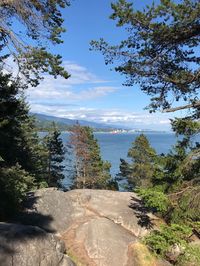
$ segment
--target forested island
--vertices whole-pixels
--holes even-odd
[[[65,7],[70,10],[70,1],[64,0],[43,1],[39,0],[28,1],[4,0],[0,2],[0,106],[0,227],[1,231],[0,244],[0,264],[22,266],[29,265],[23,252],[29,247],[26,243],[30,239],[38,242],[33,245],[34,254],[32,265],[41,265],[40,259],[44,255],[45,265],[103,265],[107,266],[134,265],[162,265],[195,266],[200,265],[200,143],[193,140],[200,132],[200,102],[199,98],[200,84],[200,58],[199,54],[200,34],[200,2],[195,0],[184,0],[180,1],[162,0],[158,4],[152,3],[141,11],[131,1],[119,0],[112,3],[112,13],[110,18],[125,32],[126,38],[117,45],[108,44],[104,39],[90,41],[90,49],[101,53],[104,57],[106,65],[111,64],[117,72],[125,77],[125,86],[133,86],[136,82],[150,98],[149,113],[160,111],[168,113],[184,110],[181,117],[176,116],[171,122],[172,131],[178,136],[182,136],[168,154],[157,154],[145,134],[139,134],[127,152],[128,160],[121,158],[118,175],[111,178],[110,163],[102,159],[98,142],[94,134],[94,128],[77,123],[71,126],[47,122],[41,123],[31,114],[29,104],[23,94],[30,87],[37,87],[47,73],[55,78],[59,76],[70,80],[70,74],[64,68],[61,55],[50,52],[48,46],[61,44],[64,30],[62,11]],[[58,252],[48,260],[48,256],[36,249],[37,245]],[[69,142],[65,148],[61,138],[62,129],[70,132]],[[17,68],[17,74],[6,69],[10,59]],[[120,181],[126,181],[125,192],[118,192]],[[71,181],[71,187],[65,188],[63,181],[67,176]],[[38,131],[48,131],[44,138],[39,138]],[[16,21],[23,26],[17,34],[15,25]],[[16,249],[23,245],[20,251],[11,250],[11,246],[16,244]],[[59,241],[65,241],[67,252],[62,245]],[[117,129],[110,127],[104,130],[109,132]],[[98,230],[102,230],[103,244]],[[23,29],[28,39],[23,39]],[[47,226],[48,222],[53,224],[52,228]],[[62,219],[62,215],[67,214],[67,218]],[[26,241],[18,243],[23,237]],[[96,127],[95,131],[103,130]],[[112,251],[112,245],[116,255]]]

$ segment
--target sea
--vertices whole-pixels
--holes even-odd
[[[113,178],[119,173],[120,158],[124,159],[128,161],[130,160],[127,156],[128,151],[131,146],[132,142],[141,134],[140,132],[128,133],[119,133],[115,134],[109,133],[103,133],[97,132],[99,133],[94,133],[95,137],[97,140],[100,147],[101,155],[103,160],[107,160],[111,163],[111,167],[110,171]],[[147,137],[149,141],[151,146],[156,150],[157,154],[165,153],[164,154],[169,152],[174,146],[178,139],[173,132],[144,132],[145,136]],[[69,132],[62,132],[61,137],[67,150],[67,144],[69,140]],[[70,185],[70,181],[67,176],[68,175],[66,170],[64,173],[66,177],[63,183],[66,186]],[[200,142],[200,134],[192,140]],[[44,132],[40,132],[39,135],[41,138],[47,134]],[[66,159],[63,164],[67,164],[67,154]]]
[[[137,133],[121,133],[117,134],[107,133],[94,133],[95,137],[97,140],[100,147],[101,155],[103,159],[109,161],[111,164],[111,168],[110,170],[112,177],[115,177],[119,172],[120,157],[128,161],[127,154],[129,149],[137,136],[138,136],[142,133]],[[151,145],[156,151],[159,154],[164,153],[168,153],[177,140],[177,138],[174,133],[160,133],[155,132],[151,133],[147,132],[149,133],[145,133]],[[67,148],[67,143],[69,139],[69,133],[65,132],[62,132],[61,136],[64,144]],[[66,179],[64,183],[66,184],[68,183],[67,176],[66,172]]]

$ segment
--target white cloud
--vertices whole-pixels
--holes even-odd
[[[51,101],[60,100],[65,100],[67,104],[67,102],[76,101],[80,101],[93,99],[105,96],[117,90],[117,88],[110,86],[101,86],[90,88],[84,89],[78,92],[76,92],[71,88],[67,88],[65,89],[60,86],[60,84],[56,86],[57,85],[49,84],[48,86],[48,82],[38,86],[37,88],[33,88],[29,89],[27,94],[28,98],[30,101],[42,99],[45,100],[53,100]]]
[[[116,91],[118,88],[101,84],[105,84],[106,81],[97,77],[97,76],[90,72],[84,67],[77,64],[66,61],[63,64],[66,69],[71,75],[71,76],[68,80],[58,76],[56,80],[53,76],[48,75],[44,75],[44,79],[37,88],[29,88],[27,92],[27,97],[29,101],[38,100],[38,99],[43,100],[53,100],[51,101],[58,100],[64,100],[68,102],[73,101],[77,101],[88,100],[97,98],[105,96]]]
[[[94,74],[87,70],[88,69],[84,67],[77,64],[73,62],[68,61],[64,61],[63,65],[67,71],[68,71],[71,76],[66,82],[70,85],[80,84],[89,83],[94,83],[92,84],[98,83],[102,83],[107,82],[104,80],[99,78]]]
[[[167,120],[162,120],[161,119],[160,124],[170,124],[170,120],[169,119]]]
[[[140,128],[144,128],[165,130],[170,128],[170,121],[166,114],[157,114],[141,113],[129,112],[124,110],[110,109],[111,110],[89,108],[83,107],[73,107],[68,106],[64,107],[56,106],[48,106],[44,105],[32,104],[32,111],[41,113],[45,114],[54,115],[56,114],[56,116],[66,118],[78,120],[84,120],[96,122],[103,123],[110,125],[120,125],[125,127]]]

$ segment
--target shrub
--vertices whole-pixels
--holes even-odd
[[[172,224],[171,226],[165,225],[161,226],[161,230],[160,231],[156,230],[152,231],[147,237],[145,237],[144,241],[154,253],[160,256],[165,257],[166,253],[171,249],[169,248],[176,244],[185,249],[188,247],[189,239],[192,233],[192,229],[188,226],[184,225]]]
[[[149,208],[150,208],[156,212],[163,214],[167,211],[170,205],[169,199],[168,199],[167,195],[160,191],[153,189],[154,188],[143,189],[139,188],[141,189],[137,189],[137,192],[144,202],[144,205]]]
[[[16,165],[9,168],[3,166],[0,170],[0,219],[4,219],[13,215],[15,211],[19,208],[28,190],[30,190],[34,185],[34,178],[28,174],[25,170],[21,169],[20,165],[16,163]]]

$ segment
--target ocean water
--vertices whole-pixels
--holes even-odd
[[[114,178],[119,172],[120,157],[128,161],[127,154],[130,147],[135,138],[142,133],[124,133],[120,134],[102,133],[94,133],[100,147],[102,159],[111,162],[111,174]],[[153,132],[151,133],[145,133],[149,141],[151,146],[155,149],[158,154],[164,153],[164,154],[168,153],[173,146],[178,140],[174,133],[167,133]],[[62,132],[61,137],[66,148],[69,140],[69,133],[65,132]],[[66,177],[63,183],[67,188],[71,183],[68,177],[68,173],[65,169],[64,173]],[[200,134],[192,140],[200,142]],[[39,132],[39,137],[43,137],[47,134],[44,132]],[[64,165],[68,165],[67,155],[66,159],[63,163]]]
[[[95,136],[100,146],[101,153],[103,160],[108,160],[111,164],[111,174],[114,178],[119,171],[120,158],[127,159],[128,161],[127,155],[128,151],[131,146],[131,144],[140,133],[124,133],[120,134],[102,133],[95,133]],[[174,133],[145,133],[151,145],[156,151],[158,154],[163,153],[167,153],[175,143],[176,143],[177,139]],[[62,136],[63,143],[66,145],[69,138],[69,133],[62,133],[61,138]]]
[[[97,139],[101,149],[101,154],[104,160],[107,160],[112,164],[111,171],[112,176],[115,176],[119,171],[120,158],[127,159],[128,161],[127,155],[128,151],[136,137],[140,135],[140,133],[124,134],[112,134],[96,133],[95,136]],[[146,135],[151,145],[156,151],[159,155],[161,153],[165,153],[169,152],[170,148],[176,143],[177,139],[174,133],[148,133],[144,134]]]
[[[111,174],[114,178],[119,172],[120,158],[124,159],[128,161],[130,160],[127,156],[128,151],[136,137],[142,133],[123,133],[119,134],[103,133],[94,133],[95,137],[98,141],[100,147],[102,159],[111,162]],[[155,149],[158,154],[164,153],[168,153],[176,143],[178,139],[174,133],[169,133],[151,132],[145,133],[145,134],[149,141],[151,146]],[[69,136],[70,134],[66,132],[62,132],[61,137],[67,150],[67,144],[69,140]],[[67,187],[72,183],[69,179],[66,169],[64,173],[66,177],[63,181],[63,184]],[[199,136],[194,137],[193,142],[200,142],[200,134]],[[47,133],[45,132],[39,132],[39,135],[42,139]],[[64,165],[68,165],[67,154],[66,159],[63,163]]]

